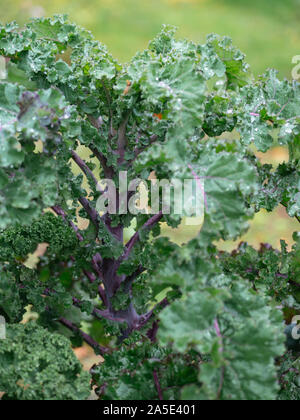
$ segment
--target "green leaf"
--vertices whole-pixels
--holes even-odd
[[[57,334],[52,334],[33,323],[23,325],[9,325],[6,332],[7,336],[5,340],[2,340],[0,348],[0,358],[1,362],[0,366],[0,389],[5,392],[4,399],[31,400],[78,400],[87,399],[90,392],[89,375],[83,372],[80,364],[71,350],[70,344],[67,339]]]
[[[212,325],[215,318],[222,309],[222,300],[218,295],[217,291],[213,290],[204,290],[200,293],[196,291],[190,293],[181,301],[176,301],[164,310],[160,315],[161,324],[159,332],[159,337],[162,344],[165,345],[172,342],[176,351],[184,352],[191,344],[201,351],[206,347],[207,334]]]

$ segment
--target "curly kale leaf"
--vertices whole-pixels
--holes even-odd
[[[139,343],[134,348],[124,345],[120,350],[105,358],[105,362],[93,367],[91,372],[93,379],[93,383],[98,386],[96,391],[101,398],[107,400],[158,400],[160,391],[165,400],[179,399],[181,387],[187,384],[192,383],[196,380],[198,372],[197,364],[201,361],[197,354],[192,352],[183,356],[179,354],[172,353],[171,349],[164,349],[155,344],[149,342]],[[159,391],[157,386],[159,382]]]
[[[278,397],[279,400],[290,401],[296,401],[300,399],[300,360],[298,356],[294,354],[290,351],[285,354],[280,360],[280,369],[278,373],[279,381],[281,386],[281,390]]]
[[[82,372],[82,367],[71,349],[69,341],[65,338],[59,335],[50,333],[33,323],[23,325],[8,325],[6,339],[0,341],[0,390],[5,393],[4,399],[25,400],[80,400],[88,398],[90,392],[89,377],[88,373]]]

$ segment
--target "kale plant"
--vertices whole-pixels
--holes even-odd
[[[239,238],[247,231],[249,220],[261,209],[272,211],[281,204],[290,216],[300,220],[300,83],[279,80],[276,71],[270,70],[255,81],[241,52],[233,46],[229,38],[209,35],[205,44],[176,39],[174,28],[166,26],[144,51],[139,53],[126,65],[119,64],[90,33],[69,22],[65,15],[32,20],[24,29],[12,23],[0,27],[0,53],[6,60],[7,77],[0,82],[0,313],[6,324],[6,338],[0,340],[0,390],[6,399],[87,399],[93,386],[99,399],[134,400],[170,399],[223,400],[300,399],[299,349],[294,322],[300,308],[300,234],[296,232],[292,251],[283,241],[280,251],[264,243],[259,251],[243,243],[231,254],[218,251],[217,242]],[[173,203],[167,212],[162,194],[155,212],[146,207],[137,211],[127,211],[140,201],[132,189],[121,195],[121,172],[131,180],[195,180],[199,190],[203,184],[204,218],[202,228],[195,226],[195,239],[180,247],[161,235],[162,222],[175,229],[189,214],[176,212]],[[87,342],[103,360],[88,373],[83,373],[72,349]],[[289,149],[289,160],[276,168],[261,163],[254,151],[266,152],[278,143]],[[109,184],[115,184],[116,200],[114,211],[99,211],[99,202],[110,207]],[[29,264],[28,259],[42,243],[45,251],[36,264]],[[29,309],[35,321],[20,323]]]

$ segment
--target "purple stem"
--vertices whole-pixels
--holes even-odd
[[[114,169],[108,166],[106,157],[100,152],[95,148],[90,146],[90,150],[92,151],[94,155],[98,160],[104,172],[105,177],[111,179],[114,177]],[[104,191],[99,189],[99,191],[103,192]],[[99,182],[98,184],[98,189],[99,187]]]
[[[145,271],[145,268],[141,266],[139,266],[137,270],[129,276],[125,278],[124,283],[124,291],[128,293],[131,289],[133,283],[136,278]]]
[[[117,317],[108,310],[107,309],[102,311],[96,308],[93,308],[92,315],[99,319],[100,318],[111,320],[118,322],[125,322],[124,318]],[[80,300],[75,297],[72,297],[72,299],[73,305],[80,309],[81,309],[82,303]],[[55,294],[56,292],[48,288],[46,288],[42,293],[46,296],[50,296],[51,294]]]
[[[118,141],[117,139],[118,148],[119,159],[118,161],[120,165],[124,160],[125,151],[127,144],[126,132],[128,121],[130,116],[130,112],[127,112],[122,122],[119,127],[118,134]]]
[[[76,326],[70,321],[62,317],[59,320],[60,323],[70,330],[80,335],[87,344],[91,346],[94,350],[98,352],[99,354],[104,355],[110,352],[110,350],[100,345],[91,337]]]
[[[220,327],[218,321],[217,317],[214,321],[214,326],[217,336],[219,337],[221,346],[219,350],[221,354],[224,352],[223,341],[223,337],[221,333]],[[220,398],[224,382],[225,372],[225,366],[222,366],[221,369],[221,373],[219,386],[217,394],[217,400],[221,399]]]
[[[80,203],[97,229],[99,228],[98,215],[97,211],[90,206],[90,201],[83,197],[80,197],[79,200]]]
[[[142,328],[151,318],[154,314],[154,313],[158,308],[162,310],[163,309],[169,305],[170,303],[167,298],[164,298],[164,299],[153,307],[150,311],[145,314],[141,316],[142,320],[140,324],[139,328]]]
[[[75,151],[72,151],[71,156],[72,154],[72,158],[75,162],[89,179],[89,177],[92,179],[96,186],[98,185],[98,181],[93,173],[86,163],[79,157]]]
[[[160,212],[152,217],[142,226],[141,230],[137,231],[133,236],[127,243],[125,247],[126,247],[126,250],[121,259],[122,261],[127,260],[133,247],[140,239],[140,232],[146,229],[150,229],[163,218],[163,214],[161,210]]]
[[[98,275],[98,276],[102,281],[103,279],[103,274],[101,270],[101,268],[103,261],[101,256],[98,252],[92,259],[92,264],[94,269]]]
[[[157,334],[159,326],[159,321],[157,320],[153,322],[151,329],[149,329],[147,333],[147,337],[151,340],[152,343],[155,343],[157,339]]]
[[[94,274],[86,270],[83,270],[84,273],[89,280],[92,285],[96,280],[96,278]]]
[[[158,395],[159,400],[163,400],[163,395],[159,380],[158,375],[156,370],[153,371],[153,376],[156,389],[157,389]]]

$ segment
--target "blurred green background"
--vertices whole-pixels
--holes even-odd
[[[291,57],[300,54],[300,0],[139,0],[10,0],[0,0],[1,21],[15,20],[22,24],[30,17],[48,16],[55,13],[67,13],[77,23],[92,31],[98,39],[105,43],[113,54],[122,61],[127,61],[137,50],[145,47],[150,39],[159,31],[163,23],[175,24],[178,28],[178,34],[182,37],[188,37],[196,41],[203,41],[208,33],[214,32],[232,37],[236,45],[248,55],[248,61],[256,74],[263,72],[267,67],[275,67],[279,69],[282,75],[289,77],[291,72]]]
[[[273,67],[279,70],[281,77],[291,78],[292,64],[292,57],[300,54],[300,0],[142,0],[11,0],[0,0],[2,22],[15,20],[22,25],[31,17],[38,17],[61,13],[67,13],[72,20],[92,31],[97,39],[106,44],[113,55],[122,62],[128,61],[137,51],[146,47],[150,39],[154,37],[164,23],[177,25],[179,36],[203,42],[207,34],[213,32],[232,37],[235,43],[247,56],[247,60],[256,76],[262,73],[268,68]],[[298,223],[288,218],[283,208],[279,208],[274,214],[259,213],[251,224],[251,229],[243,239],[258,247],[261,242],[269,242],[274,246],[279,246],[280,237],[292,244],[292,232],[299,229]],[[188,229],[181,228],[175,231],[165,230],[173,240],[181,243],[197,233],[195,227]],[[288,158],[286,151],[280,148],[274,148],[263,160],[277,164]],[[235,244],[221,245],[226,249],[232,248]]]

